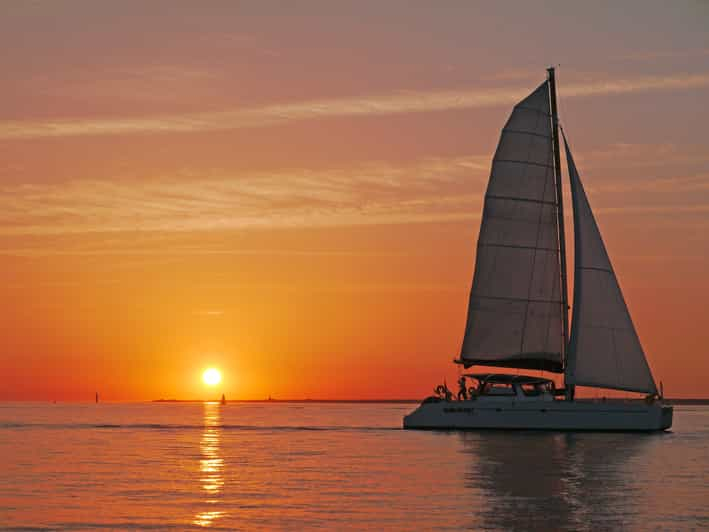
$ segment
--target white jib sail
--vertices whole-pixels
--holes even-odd
[[[460,359],[467,365],[475,364],[561,371],[563,354],[562,312],[556,190],[555,185],[548,82],[545,82],[515,107],[503,130],[493,161],[484,207],[478,243],[474,276],[469,302],[467,322]]]
[[[575,254],[574,295],[571,333],[566,372],[566,383],[571,384],[657,394],[657,389],[600,233],[568,146],[564,137],[571,186],[574,220]]]

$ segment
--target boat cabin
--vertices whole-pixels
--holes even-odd
[[[474,400],[478,399],[493,400],[510,400],[519,401],[532,400],[553,401],[556,395],[563,395],[563,389],[556,389],[554,381],[545,378],[522,375],[498,374],[487,373],[483,374],[462,374],[459,380],[460,389],[456,395],[444,384],[440,385],[434,390],[436,395],[427,398],[424,402],[453,401],[455,397],[459,400]],[[472,386],[467,386],[469,378],[477,382]]]
[[[473,379],[477,382],[477,386],[470,387],[470,396],[503,396],[521,398],[539,398],[542,396],[547,396],[553,398],[555,390],[555,383],[549,379],[524,375],[496,374],[465,374],[464,377]]]

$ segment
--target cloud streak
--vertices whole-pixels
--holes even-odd
[[[177,232],[258,228],[323,227],[424,222],[465,219],[478,215],[479,210],[471,207],[480,203],[483,183],[489,164],[487,157],[464,156],[423,159],[411,165],[395,166],[385,163],[370,163],[351,168],[316,171],[305,169],[296,169],[250,175],[206,175],[177,180],[173,179],[104,181],[76,181],[60,184],[28,184],[0,187],[0,236],[161,231]],[[471,176],[477,176],[481,183],[478,194],[469,194]]]
[[[490,155],[468,155],[455,157],[428,157],[408,164],[398,165],[382,162],[372,162],[351,167],[316,170],[298,168],[250,174],[219,171],[201,174],[186,171],[183,178],[125,179],[114,181],[84,180],[53,184],[21,184],[0,186],[0,236],[9,241],[19,237],[29,253],[35,246],[31,237],[100,234],[98,248],[82,248],[81,253],[94,254],[117,247],[123,249],[139,234],[160,233],[164,244],[166,231],[175,234],[202,231],[335,227],[392,224],[434,223],[479,219],[490,163]],[[709,187],[708,175],[704,170],[677,177],[635,178],[596,180],[589,189],[596,213],[609,215],[634,213],[639,216],[681,215],[704,219],[709,212],[709,204],[701,196]],[[664,145],[661,150],[655,145],[613,145],[597,152],[632,166],[636,160],[644,160],[649,152],[662,152],[668,156],[664,163],[676,170],[676,161],[699,162],[693,148]],[[616,206],[623,192],[631,192],[639,204]],[[695,195],[692,202],[687,202],[687,191]],[[209,248],[218,253],[235,251]],[[625,157],[616,157],[618,149]]]
[[[615,58],[618,60],[647,61],[654,61],[660,59],[668,59],[687,58],[709,56],[709,49],[700,49],[674,50],[662,50],[638,52],[620,55]]]
[[[524,88],[478,89],[450,91],[404,92],[366,96],[358,98],[335,98],[249,107],[213,112],[164,115],[151,117],[107,119],[68,119],[29,121],[16,120],[0,122],[0,140],[81,136],[200,132],[227,130],[270,126],[292,122],[327,118],[380,116],[410,113],[420,113],[478,108],[512,104],[528,93],[531,87]],[[563,87],[562,97],[585,97],[649,91],[677,90],[709,87],[709,72],[696,75],[644,77],[573,83]]]

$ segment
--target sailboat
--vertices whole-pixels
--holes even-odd
[[[500,136],[485,197],[466,326],[459,358],[454,361],[467,371],[474,366],[535,370],[563,374],[564,388],[557,389],[553,380],[541,376],[503,373],[462,373],[457,396],[444,384],[435,389],[436,394],[424,400],[416,410],[404,417],[403,424],[406,429],[515,429],[651,431],[668,429],[672,425],[673,408],[665,403],[657,387],[634,326],[563,131],[572,202],[574,229],[574,279],[572,321],[569,328],[566,252],[555,76],[555,68],[549,68],[547,79],[514,108]],[[593,387],[646,394],[643,399],[576,399],[575,386]]]

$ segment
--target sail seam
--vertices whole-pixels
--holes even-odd
[[[503,163],[507,163],[522,164],[535,166],[553,169],[553,165],[546,164],[532,161],[527,161],[508,159],[504,159],[494,158],[493,163],[501,162]]]
[[[586,266],[580,266],[580,265],[575,268],[575,270],[588,270],[599,271],[607,273],[612,274],[614,273],[612,269],[598,267]]]
[[[530,111],[535,112],[542,115],[547,117],[551,117],[551,114],[544,111],[540,109],[526,106],[519,105],[515,105],[513,109],[521,109]]]
[[[488,296],[476,294],[476,297],[483,299],[488,299],[499,300],[520,302],[529,303],[561,303],[561,300],[542,299],[519,298],[500,296]]]
[[[533,250],[538,250],[557,253],[559,251],[555,248],[551,248],[536,246],[530,246],[518,245],[506,244],[488,243],[484,243],[479,245],[479,247],[494,247],[511,248]]]
[[[550,140],[550,137],[546,134],[527,131],[508,129],[510,128],[503,128],[502,132],[505,133],[509,133],[534,136]]]
[[[488,199],[488,198],[496,200],[506,200],[527,202],[550,205],[556,206],[556,202],[551,201],[539,200],[531,198],[516,197],[510,196],[501,196],[489,194],[486,194],[485,198]]]

